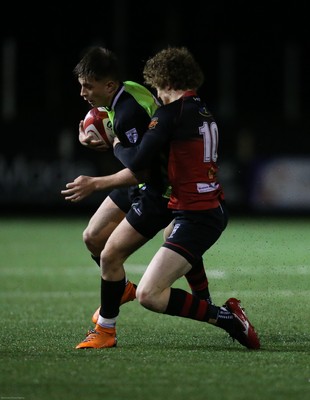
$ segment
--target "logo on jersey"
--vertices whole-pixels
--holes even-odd
[[[156,117],[152,119],[148,127],[148,129],[154,129],[158,123],[158,118]]]
[[[131,129],[125,133],[130,143],[136,143],[138,139],[138,135],[139,137],[137,130],[134,128]]]
[[[217,190],[219,188],[219,184],[215,182],[211,182],[213,183],[197,183],[196,185],[198,194],[199,193],[208,193]]]
[[[215,180],[216,178],[216,172],[214,168],[213,167],[209,167],[211,168],[208,170],[208,178],[211,180]]]
[[[211,115],[211,114],[204,105],[203,107],[200,107],[199,110],[199,114],[205,117],[210,117]]]

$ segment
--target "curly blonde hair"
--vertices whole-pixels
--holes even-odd
[[[204,79],[204,75],[199,65],[186,47],[168,47],[168,48],[160,51],[153,57],[147,60],[143,71],[143,75],[145,83],[153,88],[162,89],[169,87],[174,90],[185,90],[189,89],[196,90],[203,84]]]

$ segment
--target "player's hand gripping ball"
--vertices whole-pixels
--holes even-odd
[[[102,106],[97,108],[92,108],[86,115],[84,119],[83,126],[85,134],[92,136],[96,140],[104,141],[110,148],[113,144],[115,135],[112,129],[112,124],[108,117],[106,110]]]

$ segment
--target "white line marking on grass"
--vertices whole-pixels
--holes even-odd
[[[205,269],[208,276],[217,279],[225,278],[232,273],[246,275],[260,275],[263,273],[285,275],[310,275],[310,265],[280,265],[278,266],[229,266],[222,267],[215,269],[208,269],[207,265]],[[0,270],[0,276],[29,276],[33,275],[38,276],[71,276],[77,274],[87,276],[92,276],[100,273],[99,268],[95,266],[92,268],[88,266],[85,267],[79,266],[57,268],[48,267],[35,266],[31,267],[23,268],[18,267],[2,268]],[[137,264],[125,264],[125,270],[129,273],[143,274],[147,267],[147,265]]]
[[[240,289],[238,292],[234,291],[230,292],[229,296],[238,298],[241,297],[241,305],[242,303],[242,298],[252,298],[256,300],[261,299],[270,299],[291,298],[303,298],[308,299],[309,297],[310,290],[299,290],[297,287],[296,290],[289,290],[277,289],[273,286],[272,290],[248,290]],[[214,291],[212,294],[212,298],[227,297],[227,292],[219,291]]]
[[[279,265],[277,266],[235,266],[231,267],[227,266],[222,268],[221,270],[224,270],[226,274],[231,272],[246,275],[261,275],[262,273],[282,275],[310,275],[310,265]],[[208,270],[206,267],[206,273]]]
[[[83,291],[48,291],[46,290],[37,292],[31,291],[26,291],[12,290],[14,291],[0,293],[0,299],[20,298],[29,299],[56,299],[60,298],[64,299],[71,298],[77,298],[94,299],[95,297],[94,293]],[[289,290],[277,289],[273,286],[272,290],[265,291],[259,290],[247,290],[241,289],[238,291],[231,291],[229,294],[230,297],[241,297],[242,302],[242,298],[265,299],[296,298],[303,298],[308,299],[310,291],[308,290]],[[213,298],[227,297],[227,291],[216,291],[212,292]]]
[[[130,272],[132,273],[143,274],[145,271],[147,267],[146,265],[133,265],[127,264],[129,265],[125,266],[127,272],[130,273]],[[225,271],[219,270],[206,270],[208,275],[209,276],[213,278],[221,278],[225,275]]]
[[[17,297],[17,298],[21,297],[26,299],[27,298],[33,298],[37,299],[44,298],[85,298],[94,299],[94,293],[83,291],[51,291],[43,290],[38,292],[30,291],[22,291],[18,290],[14,291],[14,290],[9,292],[0,293],[0,298],[13,298]]]
[[[219,279],[225,277],[231,273],[235,273],[247,275],[260,275],[267,270],[268,274],[291,275],[310,275],[310,265],[280,265],[278,266],[267,266],[269,267],[261,266],[233,266],[235,267],[228,266],[222,267],[218,269],[209,269],[205,265],[205,269],[208,276]],[[125,265],[126,271],[134,273],[144,273],[147,267],[146,265]]]

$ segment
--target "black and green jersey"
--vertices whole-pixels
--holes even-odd
[[[143,86],[135,82],[129,81],[125,81],[120,87],[113,99],[111,107],[107,107],[106,110],[108,113],[114,132],[122,144],[126,147],[130,147],[139,144],[144,133],[147,129],[151,119],[159,104],[157,100],[149,90]]]
[[[153,94],[145,87],[137,83],[130,81],[125,81],[115,95],[110,108],[106,108],[115,133],[123,146],[128,148],[137,146],[141,141],[144,134],[148,129],[152,117],[160,104]],[[157,157],[154,157],[152,164],[148,169],[148,178],[146,183],[148,188],[152,188],[163,195],[167,189],[167,172],[166,168],[167,162],[168,148],[162,151]]]

